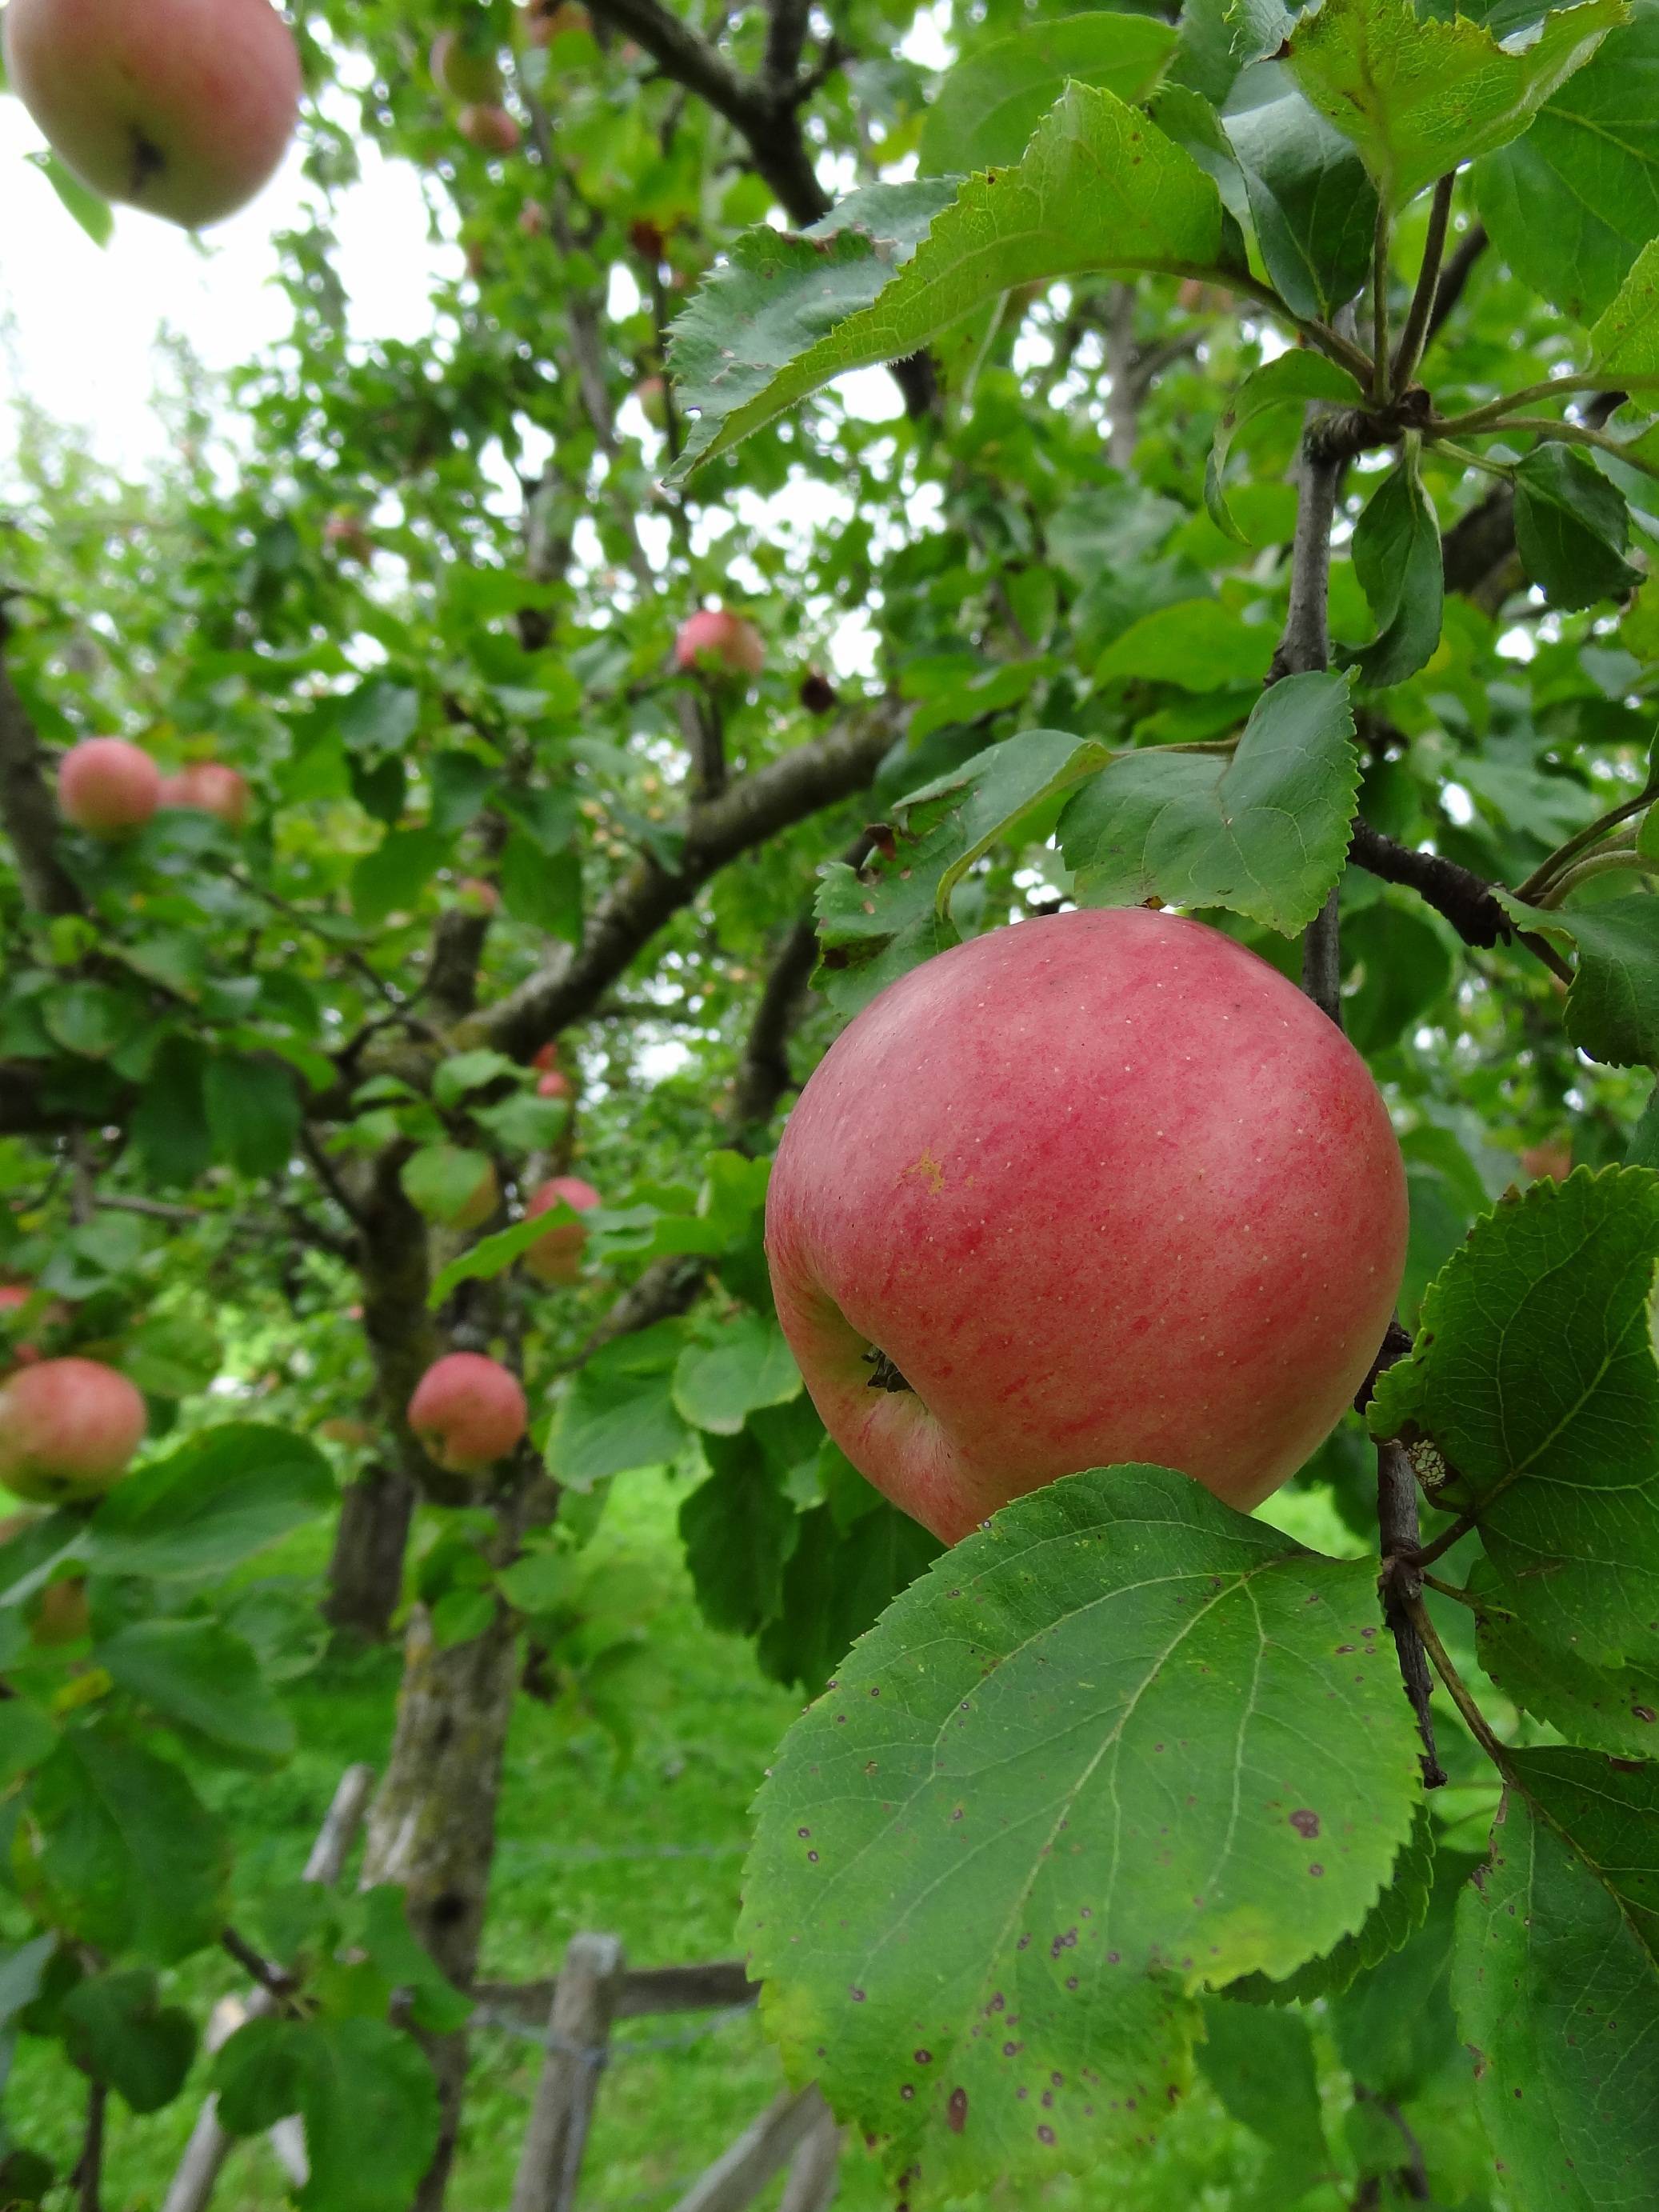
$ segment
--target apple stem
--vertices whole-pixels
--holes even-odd
[[[891,1393],[913,1391],[913,1388],[887,1354],[873,1346],[860,1356],[872,1370],[866,1387]]]

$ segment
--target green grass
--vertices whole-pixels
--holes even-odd
[[[605,1733],[534,1698],[520,1698],[508,1746],[483,1969],[485,1977],[524,1980],[555,1971],[570,1935],[583,1929],[616,1933],[633,1964],[677,1963],[732,1956],[748,1810],[764,1769],[800,1700],[761,1678],[746,1644],[708,1630],[692,1600],[673,1525],[679,1497],[666,1479],[646,1475],[617,1483],[592,1550],[634,1591],[647,1641],[633,1676],[635,1753],[620,1765]],[[782,2076],[753,2013],[641,2019],[619,2027],[584,2171],[580,2212],[666,2212],[684,2189],[778,2091]],[[297,1875],[343,1766],[356,1759],[383,1762],[399,1665],[393,1649],[326,1659],[291,1697],[304,1748],[277,1776],[213,1775],[210,1792],[236,1832],[239,1888],[247,1896]],[[463,2138],[449,2201],[452,2212],[503,2212],[541,2057],[527,2036],[486,2027],[476,2033]],[[137,2119],[112,2103],[105,2212],[143,2212],[159,2205],[199,2105],[202,2067],[182,2099],[161,2114]],[[83,2097],[58,2048],[23,2040],[6,2096],[15,2135],[68,2166],[78,2148]],[[1217,2185],[1234,2173],[1242,2143],[1201,2093],[1180,2118],[1162,2154],[1159,2198],[1199,2212],[1231,2201]],[[217,2212],[271,2212],[287,2201],[279,2170],[262,2142],[236,2150],[215,2199]],[[1099,2212],[1141,2202],[1149,2177],[1144,2169],[1048,2192],[1054,2212]],[[232,1962],[211,1954],[173,1977],[175,1992],[202,2019],[216,1996],[242,1987]],[[839,2202],[849,2212],[890,2212],[892,2196],[857,2148],[848,2151]],[[283,1570],[314,1569],[320,1562],[294,1549],[276,1562]]]

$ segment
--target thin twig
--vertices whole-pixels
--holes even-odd
[[[265,1959],[234,1929],[228,1926],[221,1930],[219,1941],[222,1947],[281,2008],[289,2006],[296,1986],[293,1977]]]
[[[1370,394],[1377,406],[1387,406],[1392,395],[1389,360],[1389,321],[1388,295],[1390,222],[1387,198],[1379,198],[1374,236],[1372,286],[1373,356],[1369,386]]]
[[[1425,1789],[1442,1788],[1448,1778],[1437,1758],[1431,1702],[1431,1678],[1413,1611],[1421,1600],[1419,1510],[1415,1473],[1403,1447],[1395,1441],[1376,1445],[1377,1509],[1382,1570],[1379,1583],[1385,1619],[1394,1639],[1402,1680],[1415,1716],[1422,1747],[1420,1761]]]
[[[104,2082],[94,2079],[89,2082],[86,2122],[81,2153],[70,2179],[76,2191],[76,2212],[100,2212],[101,2180],[108,2089]]]
[[[1433,343],[1462,296],[1478,260],[1490,242],[1485,227],[1477,222],[1470,227],[1449,259],[1443,264],[1425,337],[1425,348]]]
[[[1496,1735],[1466,1685],[1462,1681],[1438,1637],[1420,1595],[1409,1607],[1413,1626],[1443,1684],[1478,1743],[1507,1782],[1514,1778],[1508,1747]]]

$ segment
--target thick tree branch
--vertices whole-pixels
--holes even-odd
[[[447,1027],[471,1014],[476,1006],[478,969],[492,916],[487,912],[475,913],[459,908],[445,911],[435,925],[425,994],[428,1009],[435,1023]]]
[[[78,912],[82,904],[78,891],[56,855],[59,822],[45,771],[38,735],[5,666],[3,654],[11,630],[3,596],[0,594],[0,820],[14,848],[25,900],[38,913],[52,915]]]
[[[793,1079],[787,1055],[788,1042],[805,1011],[810,981],[817,957],[817,916],[810,905],[786,937],[771,967],[753,1016],[728,1108],[730,1124],[738,1131],[750,1130],[768,1121]],[[868,858],[874,842],[867,831],[860,834],[840,857],[845,864],[857,870]]]
[[[670,869],[648,854],[642,854],[594,908],[581,947],[560,957],[478,1019],[480,1038],[520,1060],[590,1012],[653,936],[727,862],[866,786],[903,726],[897,703],[884,701],[849,717],[829,733],[729,786],[718,799],[690,810],[678,866]]]
[[[1355,864],[1382,880],[1413,890],[1447,920],[1468,945],[1485,950],[1510,939],[1514,927],[1490,884],[1473,872],[1448,859],[1400,844],[1356,818],[1349,856]]]

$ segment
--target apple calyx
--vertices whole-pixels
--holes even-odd
[[[914,1388],[887,1354],[876,1346],[872,1346],[860,1356],[872,1369],[866,1387],[890,1393],[914,1392]]]

